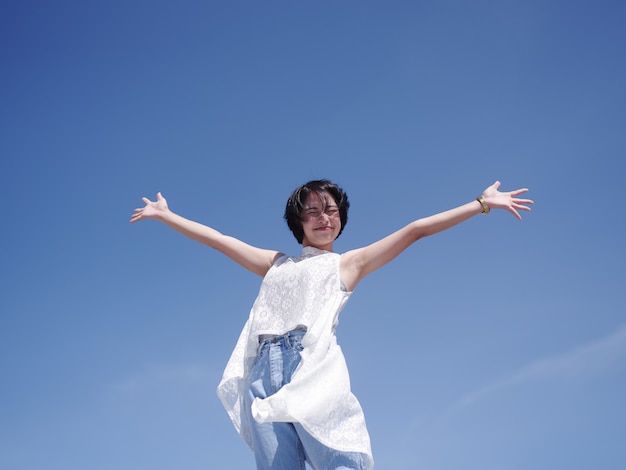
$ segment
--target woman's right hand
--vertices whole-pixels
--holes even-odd
[[[506,210],[510,212],[520,221],[522,218],[518,211],[531,211],[529,205],[533,205],[534,201],[529,199],[521,199],[517,197],[522,194],[528,192],[528,188],[524,188],[508,192],[500,192],[499,188],[501,184],[498,180],[493,185],[489,186],[482,194],[489,207],[493,209],[497,208]]]
[[[158,192],[156,201],[152,201],[145,197],[141,198],[145,205],[143,208],[138,208],[134,209],[134,213],[130,220],[130,224],[145,219],[157,219],[161,218],[163,214],[169,211],[166,199]]]

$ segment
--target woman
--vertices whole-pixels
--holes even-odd
[[[533,200],[517,198],[528,189],[500,193],[498,181],[489,187],[475,200],[450,210],[415,221],[371,245],[341,254],[333,253],[333,244],[347,223],[349,203],[346,193],[335,184],[327,180],[310,181],[293,192],[286,205],[285,218],[291,231],[303,248],[301,256],[291,257],[277,251],[257,248],[172,212],[160,192],[154,202],[144,197],[145,207],[136,209],[130,223],[146,219],[160,220],[180,233],[220,251],[247,269],[263,277],[262,285],[218,387],[218,394],[242,438],[253,449],[258,469],[304,469],[306,461],[315,470],[340,469],[372,469],[373,465],[369,437],[360,403],[351,392],[347,367],[335,335],[339,314],[354,289],[363,278],[390,261],[419,239],[445,230],[481,213],[486,214],[492,209],[505,209],[521,220],[519,210],[529,211]]]

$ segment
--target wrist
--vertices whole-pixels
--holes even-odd
[[[166,223],[173,220],[177,217],[177,214],[176,214],[167,208],[158,211],[155,215],[156,219]]]
[[[482,209],[481,213],[485,215],[489,213],[490,212],[490,208],[486,201],[484,196],[482,195],[476,198],[476,199],[480,204]]]

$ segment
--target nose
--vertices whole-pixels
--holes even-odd
[[[320,221],[320,220],[325,222],[330,220],[330,216],[325,212],[321,212],[317,217],[317,220]]]

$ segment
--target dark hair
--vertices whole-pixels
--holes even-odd
[[[327,179],[310,181],[296,189],[289,198],[286,205],[284,216],[291,231],[299,243],[302,244],[304,235],[302,224],[301,214],[307,199],[312,193],[317,194],[321,201],[325,201],[324,193],[330,194],[334,200],[338,207],[341,221],[341,227],[338,236],[341,234],[348,220],[348,215],[349,203],[347,194],[340,187],[328,180]]]

